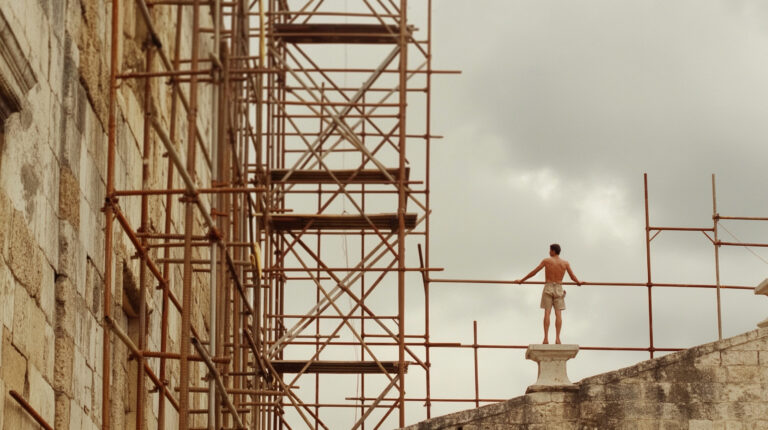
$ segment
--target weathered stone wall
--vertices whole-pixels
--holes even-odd
[[[504,402],[436,418],[408,427],[409,430],[563,429],[688,429],[692,430],[739,429],[768,429],[768,328],[763,328],[745,334],[643,362],[631,367],[584,379],[578,383],[578,392],[543,392],[533,393]]]
[[[104,207],[105,196],[111,12],[112,2],[104,0],[0,0],[0,46],[11,36],[28,67],[21,78],[33,84],[27,91],[21,84],[20,103],[2,103],[3,113],[16,106],[15,113],[0,115],[0,356],[0,429],[35,429],[39,428],[8,394],[9,390],[19,391],[46,420],[58,429],[97,429],[102,422],[102,372],[104,240]],[[116,189],[140,189],[144,119],[143,83],[135,80],[123,82],[118,92],[117,115]],[[111,292],[113,317],[126,333],[136,336],[138,323],[126,311],[123,290],[138,290],[138,265],[131,243],[115,223],[114,245],[115,257]],[[136,364],[129,360],[127,348],[113,336],[111,421],[114,428],[134,428]],[[121,1],[120,71],[144,71],[147,32],[134,1]],[[159,350],[162,294],[148,281],[149,349]],[[167,180],[167,161],[157,139],[151,141],[149,188],[164,188]],[[157,6],[153,12],[167,53],[173,53],[175,8]],[[156,79],[151,102],[162,124],[169,125],[170,88],[166,80]],[[192,324],[203,334],[207,325],[207,299],[201,279],[196,281]],[[199,120],[204,136],[211,136],[210,87],[201,86]],[[165,198],[153,198],[149,205],[151,231],[162,232],[165,219]],[[140,223],[140,199],[121,198],[119,204],[135,229]],[[174,310],[169,318],[169,349],[178,352],[179,315]],[[148,428],[156,428],[157,394],[150,394],[146,403]],[[177,141],[186,148],[184,109],[179,109]],[[173,203],[174,233],[183,230],[180,203]],[[190,28],[182,34],[181,56],[189,56],[192,35]],[[209,168],[201,155],[197,170],[202,183],[209,182]],[[170,274],[171,288],[181,298],[180,273],[177,269]],[[178,365],[172,363],[167,377],[172,390],[178,385]],[[13,74],[3,61],[4,49],[0,49],[0,83]],[[168,406],[167,428],[176,428],[175,410]],[[203,370],[197,365],[192,367],[191,381],[199,381]],[[200,55],[207,58],[212,43],[204,39]],[[193,398],[192,408],[202,407],[201,399]],[[181,258],[177,249],[170,257]],[[157,370],[157,361],[149,363]]]

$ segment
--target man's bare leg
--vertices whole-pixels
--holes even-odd
[[[555,309],[555,314],[556,322],[555,320],[556,334],[556,344],[561,344],[560,335],[561,330],[562,326],[562,311],[558,309]]]
[[[544,332],[544,337],[543,344],[548,344],[548,332],[550,324],[550,318],[551,308],[544,310],[544,318],[543,322]]]

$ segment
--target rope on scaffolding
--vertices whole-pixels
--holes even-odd
[[[767,266],[768,264],[768,260],[767,260],[753,250],[751,247],[747,246],[742,246],[745,248],[756,257],[766,264]],[[735,241],[741,244],[742,243],[744,243],[731,232],[721,223],[718,225],[724,229]]]

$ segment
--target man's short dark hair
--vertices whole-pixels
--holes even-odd
[[[555,252],[555,254],[559,255],[561,251],[561,248],[559,244],[551,244],[549,249]]]

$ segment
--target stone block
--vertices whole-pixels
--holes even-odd
[[[11,329],[13,324],[14,308],[14,292],[16,285],[10,270],[0,258],[0,331],[4,327]]]
[[[94,263],[89,258],[87,262],[85,278],[86,278],[85,287],[85,300],[88,307],[93,315],[101,315],[103,303],[102,290],[103,292],[103,278]]]
[[[622,402],[635,401],[641,398],[642,387],[637,384],[630,384],[620,383],[606,386],[606,393],[605,397],[607,401],[616,402]]]
[[[698,368],[702,368],[714,366],[721,366],[721,355],[719,351],[714,352],[710,353],[697,357],[694,361],[694,366]]]
[[[70,411],[71,399],[66,395],[62,393],[56,393],[55,418],[53,424],[55,429],[60,430],[70,430]]]
[[[7,390],[14,390],[23,394],[25,384],[27,369],[27,362],[25,358],[12,344],[10,340],[10,334],[5,331],[4,335],[2,351],[3,359],[3,365],[0,370],[2,373],[2,379],[4,382]]]
[[[36,230],[34,230],[37,242],[40,246],[43,259],[56,269],[59,261],[59,250],[58,241],[54,238],[58,238],[60,221],[58,217],[58,212],[57,203],[46,199],[40,212],[39,221],[35,225]]]
[[[75,323],[77,314],[82,311],[80,307],[82,300],[76,293],[74,286],[69,277],[61,276],[55,281],[56,295],[56,333],[58,337],[67,336],[74,339],[75,331]]]
[[[14,298],[14,317],[12,337],[13,343],[32,365],[37,367],[47,380],[51,381],[53,377],[54,349],[54,339],[53,328],[47,324],[43,312],[23,288],[17,287]]]
[[[42,339],[38,339],[38,341],[43,343],[43,365],[40,369],[46,379],[47,380],[52,383],[53,379],[55,358],[55,335],[54,328],[50,325],[46,324],[44,330]]]
[[[69,430],[79,429],[83,429],[83,411],[73,399],[70,403],[69,418]]]
[[[55,283],[55,278],[56,274],[51,266],[45,263],[42,268],[42,279],[38,299],[40,307],[44,314],[48,325],[53,326],[55,323],[56,302],[55,297],[56,292]]]
[[[53,423],[55,416],[55,397],[53,389],[40,372],[33,366],[28,366],[29,397],[28,401],[37,412],[49,423]]]
[[[44,332],[46,323],[44,314],[34,301],[23,288],[15,288],[14,302],[13,343],[25,357],[35,364],[39,368],[44,368],[43,363],[41,360],[44,354],[44,347],[41,336]]]
[[[43,261],[42,254],[35,240],[28,228],[23,214],[15,210],[12,219],[12,227],[9,248],[9,266],[15,277],[27,290],[31,296],[36,297],[39,291],[40,285],[42,281],[42,267]]]
[[[75,348],[73,364],[73,399],[83,407],[83,412],[88,413],[92,408],[92,394],[93,384],[92,371],[87,367],[84,356]]]
[[[710,420],[688,420],[688,430],[714,430],[714,422]]]
[[[741,365],[753,365],[753,366],[758,364],[758,355],[757,351],[745,351],[735,350],[736,351],[729,350],[724,350],[721,355],[722,363],[724,366]]]
[[[759,378],[761,368],[756,365],[754,366],[729,366],[727,369],[727,382],[731,384],[738,384],[749,383]]]
[[[67,222],[61,221],[60,225],[58,238],[59,254],[58,268],[57,274],[68,277],[74,285],[83,285],[85,277],[85,261],[86,259],[84,247],[80,239],[78,232]]]
[[[59,194],[59,216],[61,220],[68,222],[74,227],[76,231],[80,228],[80,190],[79,181],[74,175],[70,169],[66,167],[62,167],[60,171]]]
[[[56,349],[55,353],[54,382],[53,386],[57,393],[65,394],[72,398],[73,377],[74,345],[73,339],[61,332],[61,335],[57,336],[55,342]]]
[[[101,368],[99,368],[99,371],[94,373],[94,385],[99,391],[93,394],[93,414],[94,422],[100,424],[101,422],[102,401],[102,397],[100,394],[100,390],[103,384],[103,380],[100,375],[99,372],[101,372]]]
[[[768,366],[761,366],[760,369],[759,382],[768,385]]]
[[[0,220],[4,220],[0,224],[0,257],[5,257],[7,260],[7,252],[11,229],[11,222],[13,214],[13,207],[4,190],[0,190]]]
[[[102,355],[102,343],[103,335],[101,330],[101,326],[95,318],[91,314],[87,314],[87,316],[90,321],[89,327],[90,331],[88,338],[89,342],[88,348],[87,363],[91,369],[98,369],[100,362],[100,358]]]
[[[764,395],[761,384],[757,383],[743,383],[741,384],[730,384],[726,385],[725,390],[729,402],[735,403],[739,403],[760,401]]]

